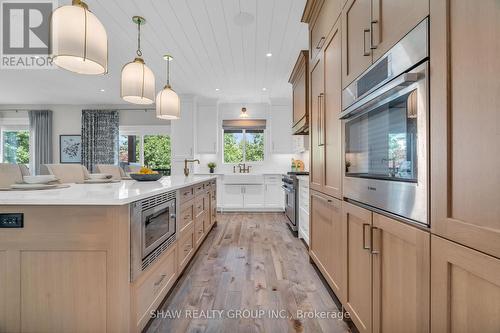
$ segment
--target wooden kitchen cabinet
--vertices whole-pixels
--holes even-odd
[[[430,316],[430,233],[378,214],[373,213],[372,249],[373,263],[373,333],[403,332],[408,333],[428,333]]]
[[[431,258],[431,297],[432,301],[431,328],[431,333],[450,332],[469,332],[496,333],[500,331],[500,260],[434,235],[431,238],[432,249]]]
[[[339,298],[342,293],[342,232],[342,214],[341,201],[317,192],[312,191],[310,195],[310,212],[311,216],[310,237],[310,256],[316,264],[332,289]]]
[[[308,73],[309,69],[309,58],[307,50],[302,50],[299,55],[288,82],[292,84],[292,95],[293,117],[293,121],[292,134],[308,134],[309,125],[309,96],[308,92],[309,86],[309,77]]]
[[[500,48],[500,15],[499,2],[495,0],[472,1],[464,0],[451,0],[447,1],[431,0],[430,5],[431,22],[430,27],[430,70],[432,74],[430,78],[431,95],[430,108],[441,112],[430,112],[431,160],[431,226],[434,233],[472,248],[500,258],[500,167],[500,157],[498,145],[500,141],[500,98],[498,98],[500,87],[498,76],[500,72],[500,64],[498,52]]]
[[[371,0],[348,0],[343,9],[342,14],[342,64],[342,87],[345,88],[356,78],[366,70],[372,63],[372,53],[370,49],[371,15]]]
[[[320,57],[312,67],[310,75],[311,80],[310,81],[311,86],[310,89],[310,106],[311,104],[310,113],[310,156],[310,188],[314,190],[321,191],[323,190],[324,177],[324,137],[322,134],[323,129],[322,124],[322,100],[324,96],[323,73],[323,59]]]
[[[372,0],[372,19],[371,27],[372,31],[371,40],[371,45],[373,53],[373,63],[377,60],[420,22],[429,15],[429,1],[423,0]]]
[[[372,265],[371,242],[370,234],[372,223],[372,214],[370,211],[346,202],[342,202],[343,220],[342,227],[343,253],[343,266],[342,273],[345,286],[344,291],[341,295],[342,303],[349,313],[352,320],[360,332],[372,332]]]

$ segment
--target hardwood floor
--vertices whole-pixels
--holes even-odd
[[[260,213],[256,214],[219,214],[217,227],[213,229],[180,280],[147,329],[147,332],[263,332],[349,332],[347,325],[341,319],[337,319],[341,314],[309,261],[307,250],[300,240],[292,236],[285,223],[285,215],[277,213]],[[322,311],[317,315],[327,315],[330,319],[310,318],[300,318],[300,311],[308,311],[307,315],[314,315],[314,311]],[[240,313],[235,310],[247,310]],[[204,318],[209,315],[216,318]]]

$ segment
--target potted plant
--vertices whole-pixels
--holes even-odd
[[[210,173],[214,173],[214,170],[216,166],[216,163],[212,162],[209,162],[207,165],[209,169]]]
[[[350,161],[346,161],[345,164],[345,170],[347,174],[349,171],[350,166],[351,168],[351,163]]]

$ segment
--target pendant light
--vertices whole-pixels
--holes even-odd
[[[238,117],[243,118],[247,118],[250,116],[247,114],[247,110],[246,107],[242,107],[241,110],[240,116]]]
[[[126,101],[135,104],[150,104],[154,103],[155,87],[155,78],[153,73],[149,67],[147,67],[142,57],[140,33],[141,33],[141,26],[145,24],[146,20],[142,17],[138,16],[133,16],[132,21],[138,26],[138,47],[136,52],[137,56],[132,62],[128,63],[123,67],[121,77],[121,97]]]
[[[108,59],[108,45],[107,34],[105,28],[93,13],[88,10],[88,5],[79,0],[73,0],[71,5],[67,5],[57,8],[52,14],[50,23],[51,27],[51,48],[52,52],[51,56],[54,63],[58,66],[64,69],[81,74],[89,74],[94,75],[107,73]]]
[[[164,119],[169,119],[171,120],[180,118],[180,100],[176,92],[171,89],[170,80],[170,63],[173,59],[173,57],[169,55],[165,55],[164,58],[167,63],[167,83],[163,89],[158,94],[156,98],[156,114],[157,118]]]

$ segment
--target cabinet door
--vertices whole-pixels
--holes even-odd
[[[500,70],[499,52],[500,48],[500,15],[499,2],[495,0],[474,1],[462,0],[439,1],[430,0],[432,22],[430,26],[431,88],[431,110],[444,110],[445,112],[430,112],[431,142],[431,191],[432,205],[431,216],[433,231],[442,236],[494,256],[500,259],[500,167],[500,150],[498,146],[500,139],[500,100],[499,96],[500,84],[498,77]]]
[[[324,193],[340,199],[342,195],[341,190],[341,177],[342,173],[341,160],[341,123],[339,116],[341,109],[341,94],[342,90],[341,83],[341,43],[340,24],[336,24],[332,31],[331,37],[325,47],[323,56],[324,66],[324,84],[325,88],[324,93],[324,134],[325,138],[324,157]]]
[[[223,203],[223,207],[228,209],[235,208],[243,208],[243,190],[241,185],[224,185]]]
[[[431,322],[431,332],[450,332],[465,333],[469,332],[496,333],[500,331],[500,260],[433,235],[431,239],[432,250],[431,257],[431,299],[432,303]]]
[[[244,185],[244,207],[253,209],[258,208],[264,208],[264,199],[265,195],[264,190],[264,185],[260,184],[254,184],[250,185]]]
[[[420,0],[372,0],[372,27],[371,45],[373,48],[373,63],[393,46],[429,14],[429,2]]]
[[[403,332],[408,333],[429,333],[430,293],[430,234],[426,232],[392,219],[373,213],[373,243],[372,247],[373,261],[373,333]]]
[[[304,119],[308,110],[307,104],[308,100],[307,95],[307,75],[306,71],[308,67],[305,62],[308,61],[307,56],[301,54],[301,65],[299,74],[298,72],[294,83],[293,84],[293,125]]]
[[[343,293],[341,294],[342,302],[346,309],[350,314],[351,318],[360,332],[364,333],[372,331],[372,266],[371,243],[371,237],[370,233],[372,221],[372,213],[366,209],[344,202],[342,203],[343,217],[342,231],[343,237],[343,279],[345,286]]]
[[[310,229],[310,254],[336,295],[340,297],[342,290],[342,218],[341,201],[316,192],[311,192],[310,203],[311,224]]]
[[[218,121],[217,114],[217,106],[198,106],[196,123],[197,121],[197,130],[196,134],[197,142],[197,148],[196,146],[197,153],[206,153],[215,154],[217,151]]]
[[[311,26],[310,33],[310,41],[311,59],[315,58],[325,44],[330,31],[333,25],[337,20],[340,14],[341,10],[341,0],[325,0],[319,10],[319,14],[314,22]]]
[[[347,86],[366,69],[372,64],[372,54],[370,48],[370,35],[371,7],[370,0],[349,0],[345,6],[342,13],[342,49],[343,55],[342,84],[343,88]]]
[[[292,141],[292,113],[291,106],[287,105],[272,105],[271,108],[271,152],[278,153],[289,154],[293,152]]]
[[[269,208],[274,208],[283,210],[284,208],[284,193],[280,183],[276,183],[265,184],[265,206]]]
[[[324,167],[324,148],[322,144],[323,139],[321,136],[322,129],[321,114],[321,100],[323,96],[323,63],[321,57],[312,68],[310,76],[311,76],[311,88],[310,100],[311,106],[310,111],[311,115],[310,120],[310,139],[311,143],[310,148],[310,186],[312,190],[323,191]]]

